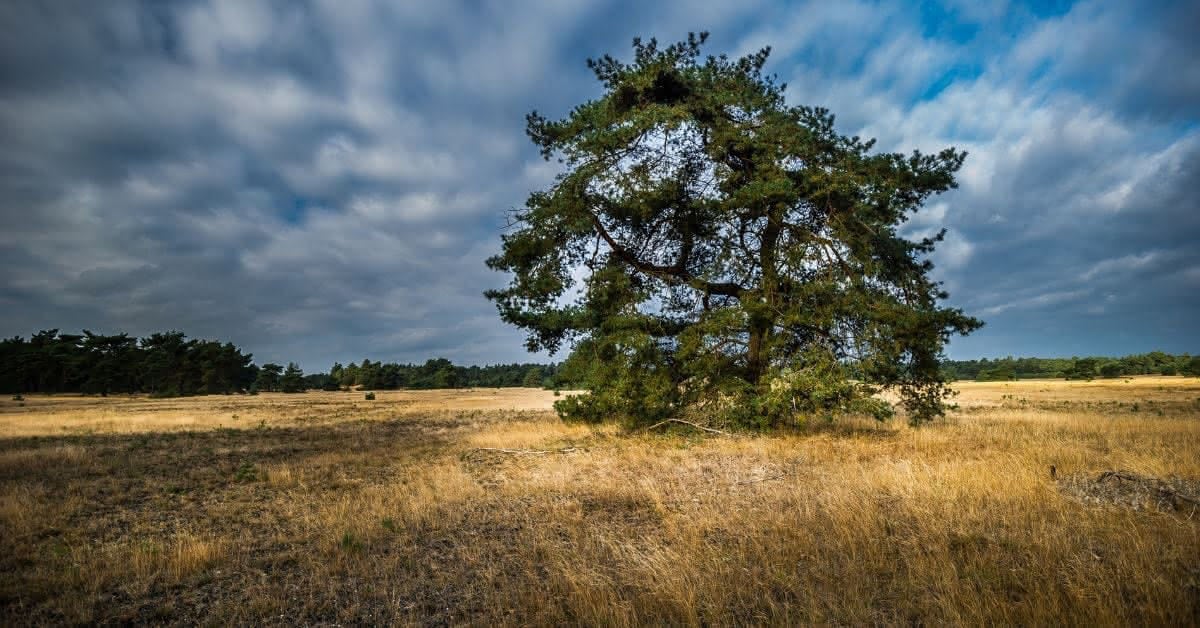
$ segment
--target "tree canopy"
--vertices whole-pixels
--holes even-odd
[[[206,340],[189,339],[180,331],[156,333],[139,340],[126,334],[104,335],[85,330],[82,335],[65,333],[52,329],[38,332],[27,341],[19,336],[0,340],[0,389],[4,392],[78,392],[98,394],[145,392],[165,396],[242,392],[249,389],[255,380],[258,369],[252,364],[252,357],[231,343]]]
[[[587,61],[605,92],[554,121],[534,111],[527,118],[527,133],[546,159],[559,159],[565,169],[548,189],[535,191],[512,216],[515,229],[504,235],[502,252],[487,261],[492,269],[513,273],[509,286],[487,292],[505,321],[527,330],[527,348],[555,352],[568,343],[574,349],[566,365],[591,393],[561,400],[557,407],[564,417],[595,421],[618,417],[638,424],[688,412],[705,412],[727,423],[761,426],[782,424],[800,415],[866,412],[885,417],[891,410],[875,393],[894,388],[913,422],[938,416],[949,393],[938,362],[951,335],[970,333],[983,323],[941,303],[947,296],[930,276],[929,255],[945,233],[913,241],[900,234],[900,227],[930,196],[951,189],[966,154],[949,147],[933,155],[872,152],[873,142],[838,134],[827,109],[786,105],[783,85],[763,71],[770,49],[737,59],[701,55],[704,33],[667,47],[635,39],[631,64],[607,56]]]
[[[0,393],[85,393],[89,394],[148,393],[158,396],[268,392],[300,392],[317,389],[332,391],[355,386],[367,389],[426,389],[437,388],[547,386],[570,388],[575,384],[566,378],[559,364],[507,364],[459,366],[444,358],[429,359],[423,365],[364,360],[359,364],[334,363],[329,373],[305,373],[296,363],[253,365],[252,356],[230,342],[190,339],[181,331],[155,333],[140,339],[125,334],[101,335],[85,329],[82,334],[61,333],[56,328],[35,333],[27,340],[20,336],[0,340]]]

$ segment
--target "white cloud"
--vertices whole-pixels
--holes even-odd
[[[1086,282],[1092,280],[1098,276],[1133,271],[1145,268],[1154,264],[1161,259],[1161,253],[1156,251],[1149,251],[1144,253],[1127,255],[1097,262],[1080,275],[1080,280]]]
[[[1088,295],[1091,291],[1084,289],[1076,290],[1048,292],[1026,298],[1008,301],[982,309],[981,312],[986,315],[996,315],[1014,309],[1030,309],[1046,307],[1076,300]]]

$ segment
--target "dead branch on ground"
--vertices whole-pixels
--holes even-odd
[[[1141,476],[1131,472],[1119,470],[1108,470],[1099,474],[1096,481],[1100,483],[1113,478],[1119,481],[1129,481],[1150,486],[1162,497],[1168,500],[1177,507],[1180,501],[1189,503],[1195,506],[1200,506],[1200,500],[1178,492],[1166,482],[1158,478]]]
[[[568,447],[551,450],[524,449],[506,448],[479,447],[470,450],[464,454],[463,458],[468,459],[478,453],[489,453],[513,455],[536,455],[559,454],[569,454],[580,450],[575,447]]]
[[[748,480],[739,481],[734,484],[738,485],[745,485],[781,479],[789,475],[785,473],[781,473],[775,475]]]
[[[700,425],[692,422],[679,419],[667,419],[648,427],[643,430],[647,432],[655,429],[670,423],[674,423],[686,425],[706,432],[723,435],[728,435],[728,432]]]

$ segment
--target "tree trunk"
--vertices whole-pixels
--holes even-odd
[[[747,359],[747,380],[752,384],[757,384],[765,370],[765,362],[763,358],[763,347],[767,331],[764,326],[752,324],[749,334],[749,339]]]
[[[782,230],[783,208],[776,208],[767,213],[767,225],[763,230],[760,249],[761,287],[757,293],[751,293],[750,298],[759,299],[747,308],[750,314],[748,354],[747,358],[748,374],[747,380],[753,384],[758,384],[769,365],[766,346],[774,327],[777,308],[778,273],[776,267],[776,252],[778,240]],[[749,304],[743,303],[743,307]]]

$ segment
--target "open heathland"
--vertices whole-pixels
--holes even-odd
[[[945,419],[913,429],[903,419],[816,421],[768,435],[711,434],[676,424],[637,433],[561,423],[551,409],[555,393],[531,389],[377,392],[373,401],[356,392],[179,398],[42,396],[0,401],[0,623],[413,624],[1037,624],[1194,624],[1200,621],[1200,395],[1198,378],[1141,377],[1093,382],[1050,380],[958,384],[957,408]]]

